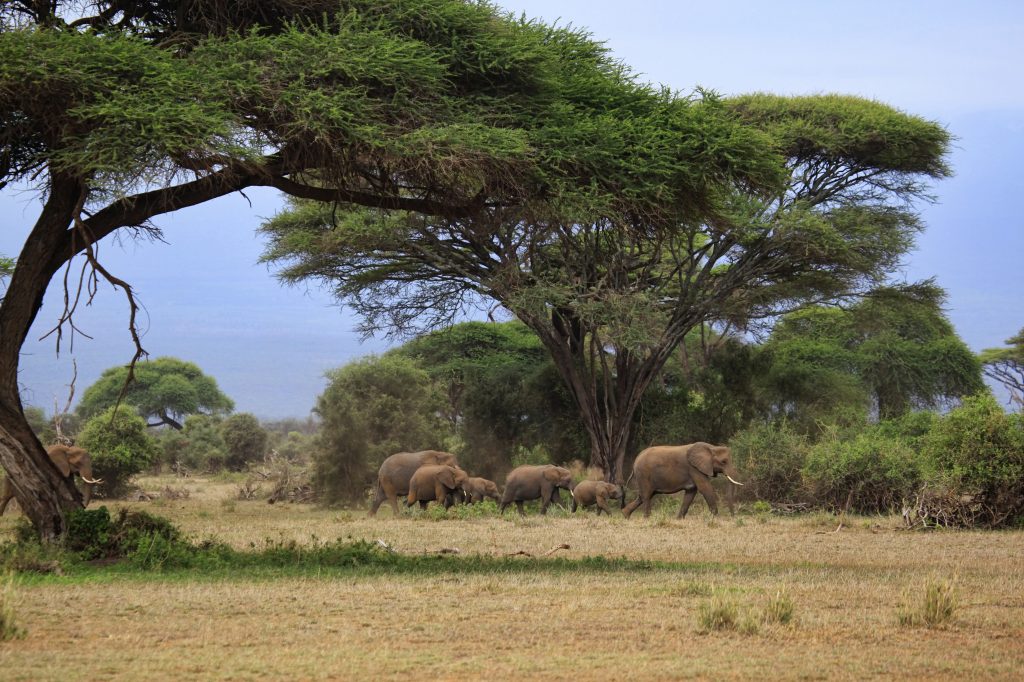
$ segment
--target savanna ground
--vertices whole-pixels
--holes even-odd
[[[417,571],[294,566],[271,572],[121,571],[101,565],[61,576],[19,576],[15,584],[15,613],[27,636],[0,644],[0,678],[16,680],[120,679],[248,679],[511,678],[583,679],[756,678],[779,679],[926,678],[1021,679],[1024,665],[1024,532],[906,532],[898,518],[848,518],[837,533],[837,517],[821,514],[786,518],[750,513],[712,519],[699,501],[685,521],[674,520],[676,501],[647,520],[565,515],[434,520],[421,514],[392,518],[389,508],[370,520],[363,511],[326,510],[311,506],[236,500],[239,484],[228,479],[143,479],[146,490],[187,489],[188,499],[122,503],[170,518],[196,539],[213,537],[242,550],[295,542],[311,545],[337,539],[382,540],[400,554],[421,556],[458,548],[459,554]],[[897,614],[919,610],[928,584],[952,580],[958,602],[950,621],[936,628],[901,624]],[[737,627],[716,629],[701,614],[714,604],[735,610]],[[764,612],[780,602],[793,605],[791,623],[765,622]],[[17,516],[10,511],[0,522],[0,539],[10,537]],[[626,561],[583,560],[597,555]]]

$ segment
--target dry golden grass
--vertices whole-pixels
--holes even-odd
[[[519,551],[541,554],[560,543],[571,545],[557,556],[606,555],[687,563],[677,570],[623,572],[503,573],[219,580],[191,579],[26,585],[18,588],[17,615],[28,636],[0,644],[0,678],[23,680],[110,679],[351,679],[356,678],[631,679],[646,678],[783,679],[922,678],[1021,679],[1024,665],[1024,532],[905,532],[891,519],[854,519],[837,534],[831,517],[709,519],[700,506],[685,521],[587,516],[429,521],[426,517],[392,519],[388,509],[372,520],[362,512],[326,511],[303,506],[231,501],[238,485],[191,480],[189,500],[132,504],[171,518],[197,538],[213,536],[242,549],[267,539],[382,539],[404,553],[432,552],[442,548],[500,556]],[[910,596],[923,600],[928,579],[955,579],[959,601],[953,621],[940,630],[900,625],[897,612]],[[705,631],[697,618],[701,606],[721,597],[734,604],[754,628]],[[763,615],[781,593],[793,603],[793,619],[789,625],[765,622]],[[0,522],[0,531],[13,526],[10,514]]]

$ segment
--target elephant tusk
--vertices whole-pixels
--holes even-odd
[[[733,479],[727,474],[726,473],[726,478],[731,482],[736,485],[741,486],[745,485]]]
[[[103,479],[91,479],[84,476],[82,476],[82,480],[87,483],[92,484],[99,484],[103,483]]]

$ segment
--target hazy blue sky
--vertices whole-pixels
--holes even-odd
[[[870,97],[944,124],[958,139],[951,161],[957,176],[933,187],[939,202],[922,210],[928,227],[899,276],[914,280],[934,276],[949,293],[949,314],[959,333],[974,350],[1000,344],[1024,325],[1024,219],[1016,204],[1024,195],[1024,176],[1018,171],[1024,152],[1024,2],[863,1],[852,3],[740,0],[697,3],[663,0],[626,3],[594,0],[508,0],[500,3],[510,11],[587,28],[646,80],[686,91],[698,85],[726,94],[765,91],[783,94],[844,93]],[[152,356],[171,355],[196,362],[235,400],[237,409],[265,417],[306,416],[324,385],[323,372],[360,356],[388,348],[380,339],[360,343],[352,321],[323,291],[279,287],[271,272],[256,262],[263,247],[255,232],[262,218],[272,216],[283,203],[274,191],[252,190],[245,198],[235,195],[158,220],[169,243],[103,243],[101,252],[109,269],[134,285],[145,307],[144,344]],[[124,295],[104,287],[91,307],[78,313],[78,326],[94,338],[75,340],[79,394],[106,368],[131,358]],[[52,327],[60,310],[61,291],[53,287],[23,353],[21,377],[25,401],[51,410],[56,397],[63,405],[71,375],[71,351],[66,344],[57,359],[53,340],[35,341]],[[31,194],[8,189],[0,194],[0,254],[16,255],[37,212],[38,200]]]

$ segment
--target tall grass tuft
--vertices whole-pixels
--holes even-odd
[[[17,624],[15,614],[15,608],[17,597],[14,587],[14,575],[9,572],[2,582],[2,587],[0,587],[0,641],[5,641],[23,638],[26,634],[26,630]]]
[[[776,623],[784,625],[788,625],[792,622],[794,614],[794,604],[792,599],[789,594],[782,590],[778,590],[774,596],[769,599],[765,607],[762,620],[766,624],[772,624]]]
[[[740,622],[739,608],[735,601],[725,597],[717,596],[700,605],[698,612],[698,622],[702,631],[706,632],[738,629]]]
[[[954,581],[930,579],[925,583],[925,593],[922,601],[916,605],[912,603],[908,594],[897,614],[899,625],[911,627],[921,626],[933,628],[946,626],[953,621],[959,604]]]

